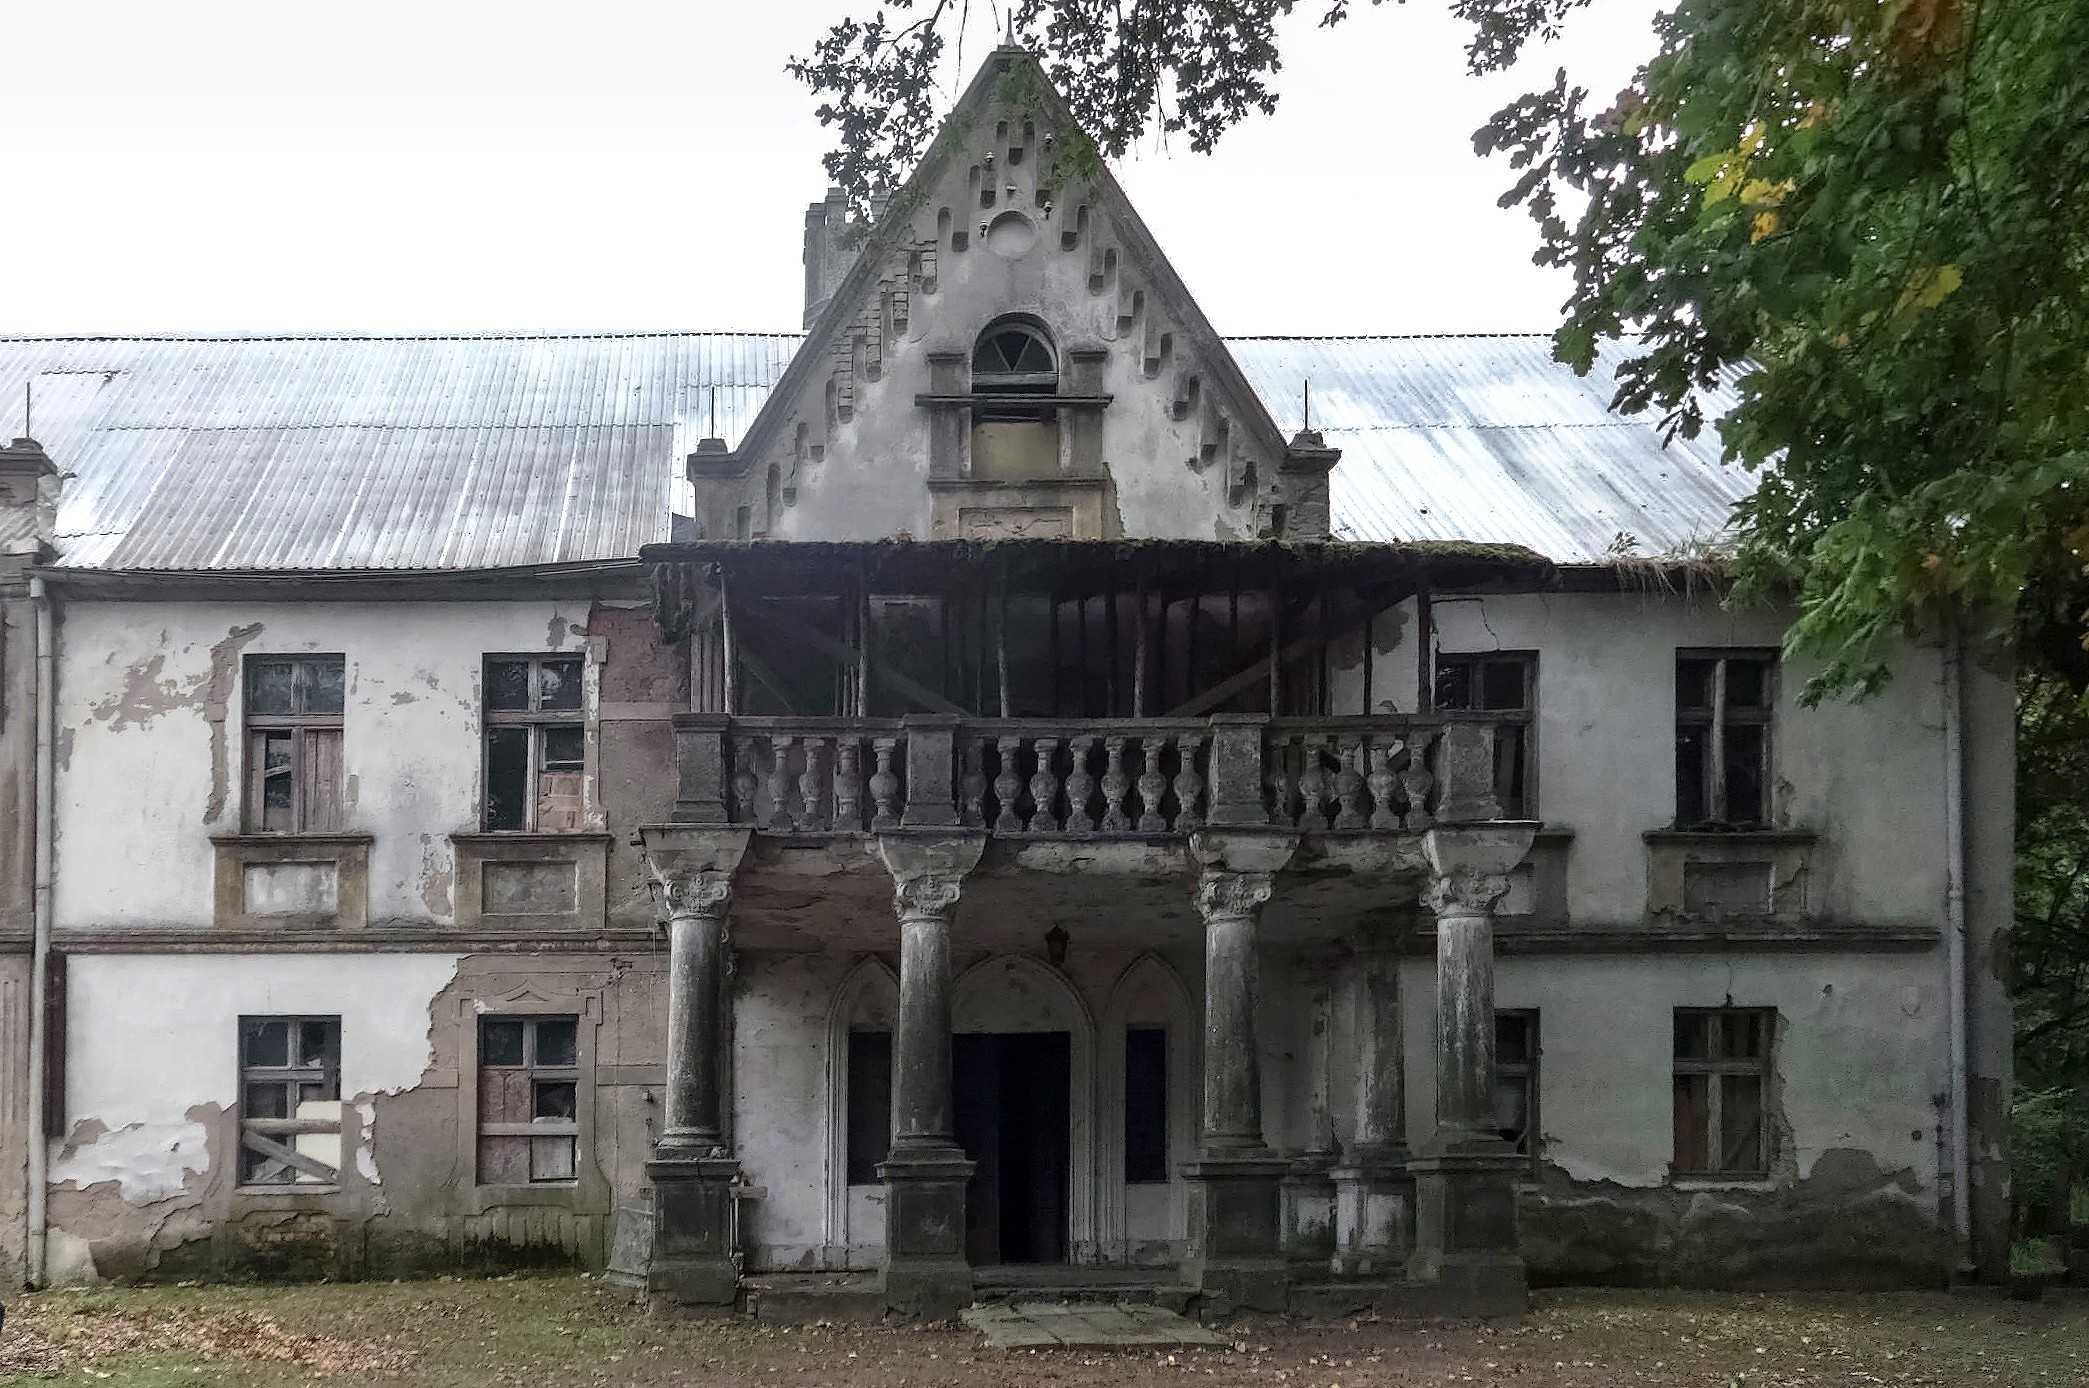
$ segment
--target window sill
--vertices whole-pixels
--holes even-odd
[[[1650,844],[1732,844],[1737,843],[1802,846],[1810,846],[1819,840],[1817,832],[1809,829],[1736,828],[1666,828],[1643,831],[1643,841]]]
[[[1667,1185],[1676,1190],[1703,1191],[1731,1190],[1735,1191],[1768,1192],[1778,1188],[1775,1179],[1766,1173],[1671,1173]]]
[[[610,843],[613,837],[608,832],[593,830],[550,831],[522,830],[483,830],[467,832],[453,832],[448,836],[453,844],[481,844],[520,845],[529,844],[560,845],[591,842]]]
[[[464,930],[503,929],[550,933],[601,930],[605,923],[607,858],[613,836],[600,830],[544,831],[500,830],[451,833],[449,837],[455,855],[454,924]]]
[[[235,848],[280,846],[285,845],[340,846],[367,845],[374,843],[375,834],[359,831],[272,831],[211,834],[208,839],[214,846]]]
[[[213,927],[283,933],[328,932],[364,929],[368,924],[368,858],[376,836],[363,831],[212,834],[208,837],[213,849]]]

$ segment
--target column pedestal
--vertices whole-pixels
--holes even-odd
[[[973,1301],[973,1274],[965,1254],[966,1188],[975,1166],[956,1145],[903,1153],[896,1148],[876,1169],[886,1188],[886,1242],[881,1284],[887,1308],[903,1315],[947,1321]]]
[[[1280,1220],[1281,1184],[1289,1163],[1268,1152],[1258,1155],[1206,1155],[1183,1165],[1188,1213],[1188,1250],[1183,1266],[1184,1279],[1205,1296],[1208,1310],[1231,1308],[1279,1313],[1287,1308],[1289,1267],[1281,1252]]]
[[[679,1156],[660,1153],[644,1165],[654,1189],[653,1247],[646,1278],[647,1291],[679,1304],[729,1307],[736,1302],[739,1271],[734,1243],[736,1225],[733,1189],[741,1170],[732,1156]]]
[[[1426,1302],[1440,1314],[1492,1316],[1520,1314],[1528,1305],[1526,1273],[1520,1242],[1517,1178],[1528,1162],[1496,1138],[1466,1151],[1429,1152],[1411,1160],[1416,1196],[1415,1251],[1409,1263],[1409,1277],[1427,1289]]]

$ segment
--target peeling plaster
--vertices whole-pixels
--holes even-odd
[[[215,824],[223,814],[227,790],[227,752],[225,726],[228,705],[236,680],[241,652],[263,629],[263,624],[257,622],[230,628],[225,638],[212,645],[210,670],[204,685],[204,711],[210,730],[210,752],[211,786],[203,817],[204,824]]]
[[[71,1185],[83,1190],[107,1182],[114,1182],[126,1203],[145,1206],[183,1193],[188,1174],[206,1174],[210,1164],[207,1125],[201,1121],[131,1123],[115,1130],[92,1131],[103,1126],[95,1119],[81,1122],[51,1167],[50,1180],[53,1186]]]

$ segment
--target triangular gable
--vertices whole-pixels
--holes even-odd
[[[721,539],[740,531],[800,538],[867,537],[925,526],[926,510],[893,492],[911,467],[930,483],[927,400],[935,395],[927,363],[968,353],[984,318],[1002,310],[1050,317],[1066,351],[1109,379],[1109,410],[1102,420],[1117,534],[1268,534],[1271,512],[1300,490],[1300,476],[1317,485],[1324,514],[1326,454],[1309,450],[1291,455],[1272,417],[1029,51],[1003,47],[993,53],[958,101],[916,169],[862,236],[862,247],[736,450],[700,450],[690,461],[706,532]],[[799,516],[793,510],[808,489],[837,493]],[[877,495],[841,502],[838,494],[874,483]],[[845,455],[847,477],[827,477]],[[985,232],[1009,228],[1012,241]]]

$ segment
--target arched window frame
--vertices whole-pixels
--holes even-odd
[[[1059,386],[1059,353],[1051,334],[1044,324],[1026,315],[1012,315],[998,318],[987,325],[975,340],[972,357],[972,389],[975,394],[1022,393],[1027,394],[1056,394]],[[1011,367],[1004,340],[1019,336],[1042,351],[1049,370],[1016,370]],[[982,363],[990,347],[996,351],[1002,369],[983,368]],[[1017,361],[1029,354],[1027,346],[1018,352]]]

